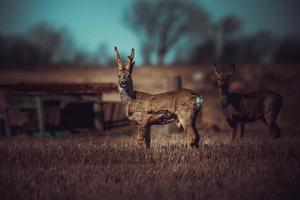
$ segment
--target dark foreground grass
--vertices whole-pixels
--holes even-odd
[[[189,149],[185,142],[185,136],[175,134],[175,135],[156,136],[151,150],[143,150],[136,147],[134,138],[127,136],[112,137],[108,136],[82,136],[57,139],[49,138],[35,138],[19,137],[0,140],[0,199],[120,199],[300,199],[300,138],[284,138],[275,141],[267,136],[265,139],[250,138],[232,143],[227,142],[226,138],[218,137],[205,137],[199,150]]]

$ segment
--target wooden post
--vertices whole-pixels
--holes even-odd
[[[45,131],[44,122],[43,109],[41,97],[37,96],[35,97],[36,105],[37,115],[38,123],[39,135],[43,135]]]
[[[114,121],[114,117],[116,108],[116,104],[112,102],[110,104],[111,108],[110,113],[110,117],[109,121],[112,121],[110,122]]]
[[[7,100],[6,95],[4,95],[3,98],[4,98],[3,103],[3,110],[4,114],[3,116],[5,129],[5,133],[6,137],[10,136],[11,135],[9,121],[8,115]]]
[[[96,102],[98,101],[94,102],[94,109],[95,117],[94,121],[95,127],[97,130],[104,130],[103,117],[103,110],[101,102]]]
[[[182,88],[182,81],[181,76],[177,75],[178,76],[171,77],[169,80],[168,86],[168,90],[172,91],[173,90],[183,89]]]
[[[8,116],[7,112],[8,114],[8,111],[5,107],[4,119],[5,133],[7,137],[11,136],[10,128],[9,123]]]

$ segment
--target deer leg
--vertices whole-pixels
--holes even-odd
[[[244,137],[244,133],[245,123],[241,123],[239,124],[240,130],[240,138],[242,139]]]
[[[236,123],[232,121],[228,121],[229,125],[231,129],[230,132],[231,137],[231,141],[233,141],[235,139],[236,135],[237,124]]]
[[[181,124],[184,130],[187,134],[189,139],[189,143],[192,148],[198,148],[199,146],[200,137],[199,133],[198,133],[195,125],[196,121],[196,114],[198,113],[192,113],[192,112],[188,115],[183,115],[185,114],[180,115],[180,113],[177,117],[177,118]]]
[[[275,138],[280,138],[281,136],[281,130],[277,124],[276,122],[274,125],[274,126],[276,134],[275,133]]]
[[[235,139],[236,135],[236,127],[235,127],[233,128],[232,128],[230,132],[231,134],[231,140],[233,141]]]
[[[192,148],[199,148],[200,135],[199,134],[195,126],[196,125],[192,125],[190,129],[188,130],[190,133],[191,140],[190,145]]]
[[[280,138],[281,136],[281,131],[276,122],[276,117],[277,117],[276,115],[271,113],[271,114],[268,115],[270,116],[265,117],[265,121],[268,128],[271,135],[273,135],[274,138]]]
[[[185,132],[187,133],[189,139],[189,143],[192,148],[198,148],[199,146],[200,137],[197,131],[195,124],[188,120],[187,122],[184,122],[184,120],[180,120],[181,123]]]
[[[146,136],[145,140],[146,148],[150,148],[151,138],[151,126],[148,126],[146,130]]]
[[[268,123],[268,127],[270,134],[271,132],[271,136],[272,134],[275,139],[282,137],[281,136],[281,131],[277,124],[275,123],[269,125]]]
[[[196,129],[193,125],[188,125],[184,126],[185,133],[186,132],[188,135],[189,139],[189,143],[192,148],[198,148],[199,146],[200,137]]]
[[[144,147],[144,143],[146,147],[146,148],[150,148],[151,138],[150,139],[151,127],[149,126],[139,126],[138,129],[138,142],[139,146]]]

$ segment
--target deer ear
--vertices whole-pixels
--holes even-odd
[[[217,64],[214,64],[213,69],[216,76],[219,77],[219,74],[217,68]]]
[[[122,60],[117,48],[118,47],[114,47],[115,55],[116,57],[119,70],[123,70],[124,68]]]

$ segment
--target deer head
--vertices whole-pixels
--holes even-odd
[[[132,48],[131,54],[128,57],[126,61],[126,63],[123,63],[120,55],[118,51],[117,47],[115,47],[115,54],[117,61],[119,72],[118,81],[119,85],[122,89],[126,90],[133,86],[131,75],[133,67],[135,62],[133,61],[134,57],[135,50]]]
[[[235,66],[233,65],[227,67],[225,71],[222,71],[218,70],[218,68],[216,64],[215,63],[214,68],[213,66],[214,72],[217,77],[217,83],[219,88],[224,92],[228,92],[229,88],[229,84],[230,78],[233,73],[235,69]]]

